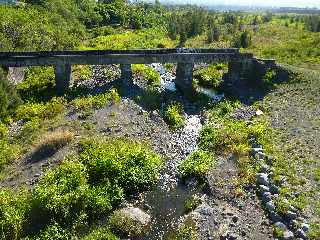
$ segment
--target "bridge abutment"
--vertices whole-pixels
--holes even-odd
[[[177,64],[176,78],[175,83],[178,88],[184,93],[187,94],[191,94],[193,90],[192,81],[193,83],[193,73],[194,63],[182,63],[182,62]]]
[[[121,77],[122,83],[124,87],[128,87],[132,85],[133,83],[132,68],[131,64],[122,64],[120,65],[121,73]]]
[[[56,89],[58,95],[64,95],[65,93],[68,89],[72,78],[71,76],[72,72],[71,69],[71,65],[67,64],[63,64],[59,65],[55,65],[54,67],[55,71],[55,75]]]

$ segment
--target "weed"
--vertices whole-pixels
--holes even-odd
[[[185,201],[184,205],[186,212],[190,212],[194,210],[202,203],[202,199],[197,195],[194,195],[192,196]]]
[[[99,228],[91,230],[91,232],[84,236],[83,239],[84,240],[119,240],[119,238],[114,235],[110,230],[108,227],[99,227]]]
[[[204,87],[213,88],[217,88],[220,84],[221,83],[223,74],[224,74],[225,66],[220,65],[222,64],[216,65],[217,64],[212,64],[205,68],[194,71],[194,77],[196,84]]]
[[[171,240],[197,240],[199,239],[198,235],[196,231],[196,225],[192,218],[191,217],[187,217],[184,221],[183,223],[175,232],[170,235],[168,239]]]
[[[180,103],[175,102],[171,102],[166,108],[164,115],[164,118],[165,120],[172,130],[176,130],[183,127],[184,126],[183,107]]]
[[[199,178],[200,179],[204,179],[205,176],[211,167],[213,167],[215,163],[215,160],[212,154],[206,151],[200,150],[194,152],[179,165],[179,172],[182,178],[195,177]]]
[[[135,64],[137,65],[133,65],[133,73],[142,77],[146,82],[147,80],[147,84],[152,87],[156,87],[160,86],[160,74],[155,70],[151,67],[149,67],[143,64]]]

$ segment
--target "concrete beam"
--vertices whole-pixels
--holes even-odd
[[[54,67],[55,71],[55,75],[56,89],[58,95],[60,96],[64,95],[67,90],[68,90],[71,80],[72,77],[71,76],[72,73],[70,64],[61,64],[59,65],[55,65]]]

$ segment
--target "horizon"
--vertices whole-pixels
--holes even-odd
[[[320,1],[316,0],[307,0],[303,1],[299,0],[270,0],[266,1],[260,0],[160,0],[160,2],[164,4],[168,3],[173,4],[193,4],[205,6],[213,6],[217,5],[230,6],[238,6],[259,7],[285,7],[308,8],[320,8]],[[154,2],[154,0],[145,0],[149,2]]]

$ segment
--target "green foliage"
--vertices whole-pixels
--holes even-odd
[[[192,219],[191,217],[188,217],[171,236],[169,236],[169,240],[198,240],[199,238],[199,237],[196,230],[197,229],[195,223]]]
[[[156,48],[160,45],[167,47],[165,48],[174,47],[175,44],[170,39],[166,37],[166,33],[161,29],[147,29],[132,31],[128,31],[124,33],[105,36],[100,36],[89,41],[88,45],[83,48],[90,49],[96,49],[100,50],[109,49],[113,49],[117,50],[124,49],[139,49]]]
[[[33,239],[36,240],[48,240],[52,239],[61,240],[70,240],[72,239],[72,235],[69,231],[62,228],[57,222],[46,227],[46,229],[42,230],[38,236]]]
[[[194,78],[197,84],[198,84],[201,86],[211,88],[217,88],[220,84],[222,80],[222,76],[223,76],[225,70],[225,66],[221,66],[221,64],[217,65],[216,64],[212,64],[207,67],[208,68],[203,68],[195,71],[194,74]]]
[[[125,193],[129,195],[129,194],[147,189],[155,183],[159,175],[159,172],[162,165],[162,161],[160,157],[147,148],[143,146],[143,144],[130,140],[124,139],[117,139],[108,141],[86,140],[82,141],[82,151],[80,155],[80,160],[88,167],[89,181],[91,183],[97,183],[107,181],[111,182],[112,185],[118,185],[123,188]]]
[[[203,201],[198,195],[194,195],[192,196],[185,201],[184,205],[186,212],[190,212],[196,209]]]
[[[74,99],[70,104],[78,111],[82,111],[95,108],[96,109],[101,108],[109,103],[117,103],[120,101],[120,97],[116,90],[115,89],[111,89],[111,90],[105,93],[100,94],[93,96],[83,97]]]
[[[8,164],[18,158],[18,157],[20,153],[20,149],[17,145],[9,143],[6,138],[0,138],[0,171]]]
[[[51,97],[55,95],[55,78],[54,71],[52,67],[30,67],[26,72],[26,78],[21,82],[17,85],[17,89],[23,100],[32,101],[47,100]]]
[[[72,69],[72,78],[75,82],[78,81],[82,81],[90,79],[92,76],[92,70],[91,66],[85,65],[74,65]]]
[[[6,240],[17,240],[24,236],[24,227],[27,222],[27,215],[30,209],[29,196],[26,191],[22,191],[15,194],[10,190],[1,187],[0,192],[0,233],[1,239]]]
[[[180,103],[176,102],[171,102],[166,108],[165,110],[164,117],[165,120],[172,130],[176,130],[183,127],[184,126],[183,107]]]
[[[42,217],[42,221],[47,222],[54,220],[60,224],[70,226],[79,218],[83,218],[95,219],[102,215],[110,212],[113,207],[122,199],[122,190],[115,185],[111,185],[108,181],[104,181],[101,185],[89,186],[87,179],[87,169],[82,163],[73,161],[66,161],[55,170],[49,170],[36,187],[33,192],[33,207],[37,210],[38,215]]]
[[[133,65],[133,73],[135,74],[143,77],[146,82],[147,80],[148,85],[152,87],[156,87],[160,86],[160,74],[154,69],[143,64],[135,64],[137,65]]]
[[[264,76],[263,76],[262,80],[264,83],[265,84],[268,86],[272,86],[273,84],[277,74],[276,74],[275,70],[269,69],[268,70]]]
[[[7,81],[5,74],[5,72],[0,68],[0,122],[2,121],[1,120],[5,120],[8,114],[12,113],[17,107],[20,103],[21,105],[21,100],[16,91],[15,87]]]
[[[215,163],[215,160],[212,154],[206,151],[200,150],[194,152],[179,165],[179,172],[181,177],[184,178],[192,177],[196,177],[200,179],[204,179],[205,176],[211,167],[213,167]]]
[[[15,113],[17,119],[23,119],[27,121],[29,121],[35,118],[44,119],[51,119],[55,117],[64,112],[66,104],[66,103],[65,99],[61,98],[52,98],[49,102],[43,103],[35,103],[29,102],[18,107],[18,108]]]
[[[252,44],[252,36],[250,32],[248,31],[244,31],[237,35],[236,35],[233,41],[233,46],[237,48],[247,48],[251,46]]]
[[[110,228],[105,227],[101,227],[93,230],[88,234],[81,239],[85,240],[118,240],[119,238],[114,235],[109,229]]]

